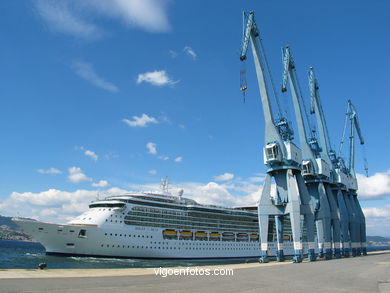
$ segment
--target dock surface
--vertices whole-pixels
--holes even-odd
[[[231,292],[287,292],[291,293],[300,292],[390,292],[390,251],[371,253],[367,256],[343,259],[336,259],[328,261],[306,262],[297,265],[288,261],[282,263],[272,262],[268,264],[251,263],[226,265],[188,267],[198,271],[210,269],[211,275],[185,275],[184,271],[188,268],[175,268],[182,269],[182,275],[170,275],[165,277],[157,274],[154,268],[134,269],[91,269],[85,270],[75,269],[21,270],[0,270],[0,293],[27,292],[31,293],[46,292],[98,293],[103,292]],[[214,269],[233,269],[233,275],[213,275]]]

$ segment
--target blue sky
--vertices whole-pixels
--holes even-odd
[[[246,62],[248,89],[245,104],[239,90],[239,55],[242,32],[242,10],[254,10],[267,52],[275,82],[280,85],[282,72],[281,46],[291,44],[301,84],[308,102],[307,72],[310,65],[315,67],[333,146],[338,149],[342,131],[347,100],[351,98],[357,110],[365,138],[370,177],[359,176],[361,203],[365,209],[369,234],[390,236],[390,171],[387,153],[390,144],[386,120],[390,103],[388,97],[389,73],[389,3],[385,1],[328,1],[321,3],[310,1],[232,1],[116,0],[109,3],[102,0],[39,1],[1,1],[0,8],[4,12],[0,22],[2,40],[0,47],[0,132],[2,136],[1,156],[0,214],[29,216],[50,221],[65,221],[83,211],[98,192],[103,195],[128,190],[156,188],[161,177],[169,176],[174,188],[183,188],[186,195],[201,202],[233,205],[248,204],[256,201],[265,171],[262,156],[264,125],[252,57]],[[287,93],[280,96],[290,119],[294,120],[291,96]],[[358,145],[356,161],[357,172],[364,174],[362,152]]]

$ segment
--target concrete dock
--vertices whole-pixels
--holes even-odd
[[[274,262],[267,264],[254,263],[211,266],[201,266],[185,268],[166,268],[162,271],[158,268],[132,269],[94,269],[90,270],[72,269],[24,270],[0,270],[0,293],[28,292],[32,293],[43,292],[66,292],[79,293],[120,292],[217,292],[312,292],[390,292],[390,251],[371,253],[367,256],[352,258],[294,264],[288,261],[281,263]],[[160,272],[170,272],[172,275],[163,276]],[[213,274],[225,270],[230,270],[219,275]],[[205,275],[206,269],[211,274]]]

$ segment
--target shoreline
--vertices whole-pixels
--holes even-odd
[[[122,268],[100,269],[46,269],[42,270],[38,269],[0,269],[0,279],[19,279],[42,278],[76,278],[99,277],[116,277],[133,276],[156,275],[156,270],[161,267],[156,267],[154,268]],[[236,270],[237,269],[242,269],[266,267],[282,266],[291,265],[296,266],[300,265],[287,260],[288,261],[282,262],[271,261],[271,262],[265,264],[261,264],[257,262],[250,263],[230,264],[208,265],[204,265],[200,264],[196,266],[191,266],[191,268],[198,268],[196,267],[206,268],[211,270],[225,268]],[[324,260],[320,259],[312,263],[324,262],[328,262],[353,259],[363,259],[372,256],[382,254],[390,254],[390,250],[383,250],[381,251],[376,251],[368,252],[367,256],[354,257],[328,260]],[[172,267],[166,268],[171,270],[187,268],[183,266],[181,267]],[[302,263],[310,263],[307,259]]]

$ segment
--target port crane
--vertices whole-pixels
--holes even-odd
[[[302,262],[303,255],[301,216],[302,214],[307,233],[307,242],[314,243],[314,216],[311,209],[311,202],[309,194],[301,173],[301,151],[293,142],[293,132],[286,118],[281,115],[280,106],[278,119],[274,119],[271,103],[266,81],[265,70],[268,70],[268,75],[273,85],[267,60],[260,37],[260,33],[254,18],[254,13],[244,14],[246,20],[240,57],[241,62],[246,60],[249,43],[251,44],[259,88],[265,123],[264,162],[268,168],[263,188],[258,203],[258,211],[261,251],[260,262],[268,262],[268,242],[269,216],[275,216],[277,243],[277,260],[284,261],[283,242],[283,225],[285,216],[289,216],[293,237],[294,253],[293,262]],[[276,183],[276,196],[271,198],[271,189],[272,179]],[[314,249],[310,248],[308,254],[311,261],[315,260],[315,254]],[[276,101],[279,107],[276,91],[274,91]]]
[[[289,81],[300,141],[300,145],[302,152],[302,174],[312,200],[312,208],[315,218],[320,257],[324,256],[325,249],[325,259],[331,259],[333,256],[332,245],[334,248],[334,254],[336,258],[340,258],[340,222],[337,205],[334,199],[330,184],[331,176],[331,163],[326,159],[322,159],[321,152],[317,139],[314,135],[314,130],[311,129],[310,122],[296,72],[296,66],[289,46],[282,47],[284,72],[283,73],[282,92],[287,92],[287,84]],[[309,248],[314,248],[314,243],[309,243]],[[310,138],[306,133],[309,128]],[[304,118],[306,116],[306,125]]]
[[[365,255],[367,254],[366,245],[366,238],[365,217],[358,200],[357,195],[358,186],[355,169],[355,129],[357,133],[362,146],[365,143],[360,126],[357,113],[355,108],[350,100],[348,100],[346,117],[342,140],[341,142],[340,149],[341,151],[345,136],[345,132],[347,125],[348,119],[350,123],[349,150],[348,178],[349,180],[349,199],[354,213],[356,218],[355,229],[356,229],[354,242],[353,245],[353,251],[357,251],[352,255],[356,254],[358,256],[362,254]],[[367,161],[364,157],[364,168],[367,174],[368,169],[367,166]]]
[[[336,151],[331,148],[331,143],[326,121],[319,93],[319,84],[314,72],[314,68],[310,66],[309,73],[309,85],[311,97],[311,106],[310,113],[315,114],[318,130],[320,147],[322,150],[322,157],[332,168],[332,176],[329,181],[331,185],[334,198],[338,208],[338,212],[340,219],[341,237],[340,241],[341,247],[341,254],[345,257],[349,257],[350,253],[352,239],[356,233],[354,231],[356,219],[349,199],[348,190],[349,184],[348,175],[348,171],[345,165],[343,158],[337,156]],[[339,245],[335,242],[334,245],[336,250]]]

